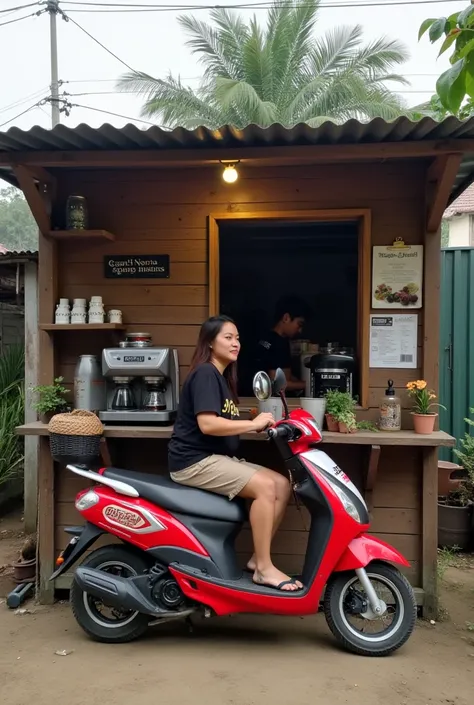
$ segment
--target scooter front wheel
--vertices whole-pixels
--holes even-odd
[[[387,656],[401,647],[409,638],[414,628],[416,620],[416,602],[413,590],[406,578],[395,568],[388,564],[375,562],[366,567],[367,575],[379,599],[384,601],[385,607],[383,614],[377,615],[372,612],[368,599],[358,577],[354,572],[334,573],[327,584],[324,600],[324,612],[329,628],[338,641],[348,650],[360,655],[369,656]]]

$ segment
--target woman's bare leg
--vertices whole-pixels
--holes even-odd
[[[266,473],[258,471],[251,479],[243,489],[239,496],[253,500],[250,511],[250,520],[254,544],[256,565],[253,580],[257,583],[263,583],[276,586],[282,582],[291,579],[288,575],[277,569],[272,563],[270,551],[275,518],[276,502],[276,484],[273,478]],[[298,589],[297,584],[287,584],[281,590],[290,591]]]
[[[274,471],[267,469],[262,469],[261,471],[271,478],[275,482],[276,493],[275,510],[273,527],[272,532],[272,538],[274,537],[280,525],[285,513],[291,494],[291,489],[289,481],[282,475]],[[253,554],[247,565],[249,570],[254,571],[256,567],[256,563],[255,554]]]

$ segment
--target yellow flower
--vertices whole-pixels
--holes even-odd
[[[412,381],[406,384],[406,388],[410,391],[413,391],[415,389],[416,383]]]
[[[430,393],[429,396],[429,400],[432,400],[436,398],[436,395],[434,393]]]
[[[422,390],[426,388],[427,384],[427,382],[423,380],[418,380],[417,379],[416,386],[418,390]]]

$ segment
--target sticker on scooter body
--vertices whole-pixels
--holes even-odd
[[[336,479],[344,483],[351,492],[358,497],[363,504],[363,506],[367,506],[364,499],[354,484],[350,479],[324,451],[318,450],[311,450],[301,454],[303,458],[332,476]]]
[[[107,505],[102,512],[105,519],[110,523],[117,526],[125,527],[131,529],[138,529],[143,527],[146,523],[145,519],[136,512],[122,508],[116,505]]]

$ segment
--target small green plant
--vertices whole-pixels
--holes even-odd
[[[357,422],[357,429],[360,430],[365,430],[369,431],[378,432],[379,430],[372,422],[368,421],[359,421],[361,422]]]
[[[338,423],[345,424],[348,430],[351,431],[356,430],[357,424],[354,410],[356,402],[348,392],[341,392],[337,390],[329,390],[326,394],[326,413],[330,414]]]
[[[63,377],[59,377],[54,379],[54,384],[50,385],[40,385],[33,388],[32,390],[37,396],[37,401],[33,403],[33,408],[40,414],[47,414],[53,412],[58,412],[65,411],[68,407],[68,403],[65,397],[68,393],[68,389],[62,385]]]
[[[451,548],[446,548],[438,549],[437,572],[439,580],[443,579],[446,569],[456,563],[457,554],[460,550],[460,547],[455,546]]]
[[[448,495],[449,504],[457,504],[461,506],[466,506],[474,502],[474,435],[471,433],[474,428],[474,421],[470,418],[465,418],[468,429],[460,443],[462,450],[456,448],[454,452],[467,474],[467,478],[463,481],[458,489]],[[474,408],[470,408],[470,414],[474,416]]]

